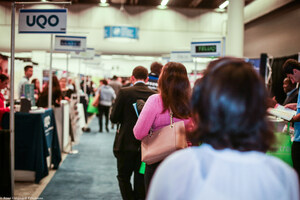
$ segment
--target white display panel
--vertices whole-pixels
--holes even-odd
[[[79,53],[73,52],[71,52],[71,58],[86,59],[93,59],[95,55],[95,49],[93,48],[86,48],[86,50]]]
[[[19,15],[19,33],[66,33],[67,19],[67,9],[21,9]]]
[[[208,41],[204,42],[191,42],[191,53],[192,57],[220,57],[221,55],[221,50],[222,52],[221,45],[221,41]]]
[[[170,57],[170,61],[175,62],[193,62],[193,57],[192,59],[191,52],[189,51],[172,51],[170,55],[171,55]]]
[[[86,37],[74,36],[64,36],[56,35],[55,38],[55,48],[53,48],[57,51],[85,51],[86,49]]]

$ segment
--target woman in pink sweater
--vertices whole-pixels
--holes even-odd
[[[149,97],[144,106],[136,124],[133,130],[135,135],[136,139],[141,140],[148,135],[151,128],[155,131],[165,126],[170,125],[170,109],[172,110],[174,118],[173,117],[174,122],[180,121],[184,121],[186,129],[190,129],[186,126],[191,123],[190,116],[191,114],[189,106],[189,101],[191,94],[191,90],[190,83],[188,79],[187,72],[185,66],[180,63],[168,62],[163,68],[159,78],[158,83],[159,94],[155,94]],[[145,183],[146,193],[149,186],[152,177],[154,173],[160,162],[149,165],[146,165],[145,176]]]

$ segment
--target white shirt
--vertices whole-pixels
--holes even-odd
[[[25,75],[24,78],[23,76],[19,83],[18,89],[19,97],[20,99],[24,94],[24,86],[25,84],[29,84],[29,77],[28,79]]]
[[[178,151],[167,158],[159,167],[153,177],[147,199],[150,200],[174,200],[178,199],[187,200],[198,200],[202,199],[213,200],[299,200],[299,186],[296,172],[286,164],[278,159],[256,151],[244,152],[228,149],[220,150],[216,150],[207,144],[203,144],[199,147],[193,147]]]

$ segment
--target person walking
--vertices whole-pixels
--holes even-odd
[[[111,86],[115,92],[116,96],[117,96],[119,91],[122,87],[122,83],[119,81],[117,76],[115,74],[109,82],[109,86]],[[114,129],[114,123],[112,123],[111,126],[112,129]],[[118,125],[117,128],[118,130]],[[114,105],[114,102],[113,103]]]
[[[99,94],[100,92],[99,106],[98,104],[99,118],[99,132],[102,132],[103,130],[103,125],[102,120],[104,114],[105,117],[105,127],[107,132],[109,132],[108,124],[109,120],[109,111],[113,101],[116,97],[116,95],[112,87],[109,86],[107,81],[106,79],[102,79],[101,81],[100,79],[100,86],[97,92]]]
[[[116,134],[113,147],[113,151],[117,161],[117,165],[118,173],[117,177],[121,194],[124,200],[128,200],[145,199],[144,177],[143,174],[138,173],[141,163],[140,141],[135,139],[133,132],[133,128],[137,120],[137,116],[133,107],[133,104],[139,99],[146,101],[150,95],[155,94],[153,90],[149,89],[146,84],[148,80],[148,70],[142,66],[136,66],[133,71],[131,78],[133,86],[129,87],[125,87],[120,90],[114,104],[110,118],[113,123],[121,123],[120,130]],[[134,173],[133,188],[131,182],[131,177]]]
[[[210,62],[202,79],[195,83],[191,102],[192,114],[196,127],[189,137],[195,146],[177,151],[164,160],[157,170],[152,180],[147,199],[152,200],[162,199],[167,200],[192,199],[261,200],[272,199],[299,200],[299,185],[296,172],[284,162],[275,157],[266,154],[265,152],[270,149],[276,140],[267,116],[267,94],[263,80],[255,71],[250,63],[246,63],[243,59],[226,57]]]
[[[147,84],[150,89],[157,91],[158,84],[158,80],[162,69],[163,67],[163,65],[161,63],[157,62],[153,62],[150,67],[150,72],[148,76],[149,80]]]
[[[191,123],[190,116],[189,100],[191,95],[191,88],[186,69],[184,65],[180,63],[172,62],[168,62],[162,69],[162,71],[158,81],[159,94],[152,95],[147,101],[144,106],[139,117],[137,122],[133,130],[136,139],[141,140],[147,136],[150,130],[155,131],[160,129],[163,127],[170,125],[170,113],[172,112],[174,117],[173,118],[174,122],[184,121],[187,130],[188,128],[188,124]],[[145,175],[145,185],[146,193],[149,186],[152,177],[156,169],[161,162],[161,161],[150,165],[146,164]]]

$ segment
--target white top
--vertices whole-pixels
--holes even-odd
[[[193,147],[178,151],[171,155],[159,166],[152,180],[147,198],[149,200],[198,200],[202,199],[213,200],[290,200],[299,200],[299,186],[296,172],[286,164],[278,159],[256,151],[244,152],[228,149],[220,150],[216,150],[207,144],[203,144],[199,147]]]

